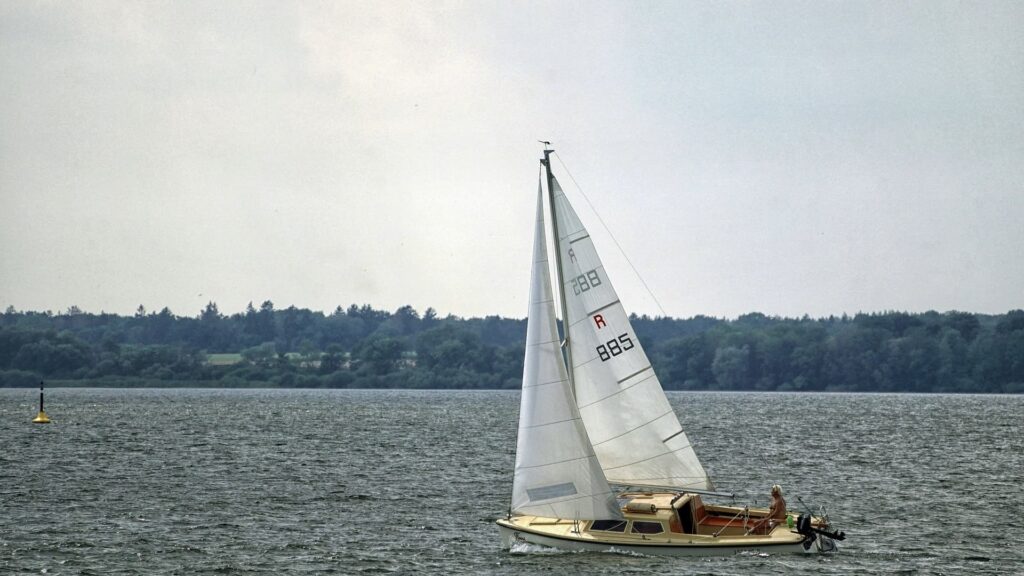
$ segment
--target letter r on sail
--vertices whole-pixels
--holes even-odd
[[[601,314],[597,314],[592,317],[598,330],[599,329],[607,325]]]

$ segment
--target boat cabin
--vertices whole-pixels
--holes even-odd
[[[620,495],[620,505],[625,516],[625,520],[595,520],[590,523],[587,530],[594,532],[639,536],[655,535],[668,533],[709,536],[744,536],[753,524],[767,515],[767,509],[750,509],[748,513],[737,512],[737,508],[705,504],[699,495],[686,493],[673,496],[669,494],[631,494]],[[762,529],[755,532],[763,534],[767,531]]]

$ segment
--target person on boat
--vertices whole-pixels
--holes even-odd
[[[771,503],[768,514],[765,518],[754,524],[750,532],[755,532],[767,525],[768,530],[785,521],[787,514],[786,502],[783,497],[782,489],[780,485],[776,484],[771,487]]]
[[[783,497],[782,489],[780,485],[776,484],[771,487],[771,494],[772,500],[768,517],[771,520],[785,520],[787,513],[786,503]],[[773,522],[773,526],[777,523]]]

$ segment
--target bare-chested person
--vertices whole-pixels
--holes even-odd
[[[769,530],[786,519],[787,513],[786,503],[783,497],[781,486],[776,484],[771,487],[771,503],[767,517],[755,523],[749,532],[759,531],[766,526]]]
[[[772,500],[769,512],[768,518],[772,520],[785,520],[787,514],[786,503],[783,497],[781,486],[776,484],[771,487],[771,494]],[[776,523],[772,522],[774,526]]]

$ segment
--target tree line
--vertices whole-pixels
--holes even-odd
[[[222,315],[213,301],[195,316],[178,316],[166,308],[153,313],[140,306],[134,315],[94,314],[73,307],[61,313],[6,310],[0,317],[0,386],[36,386],[41,379],[64,385],[115,386],[307,387],[356,388],[519,388],[521,378],[526,320],[491,316],[483,318],[439,317],[431,307],[421,314],[408,305],[392,312],[354,305],[328,313],[293,307],[278,309],[268,301],[236,314]],[[958,312],[887,312],[823,318],[782,318],[753,313],[734,319],[632,316],[632,324],[666,390],[704,390],[1024,393],[1024,310],[1014,310],[998,316]]]

